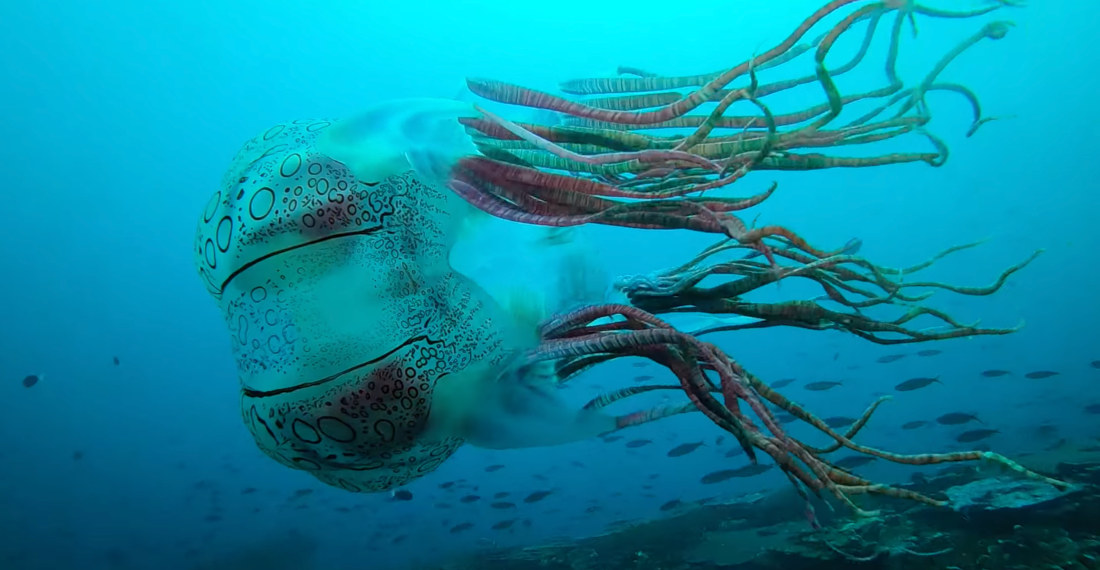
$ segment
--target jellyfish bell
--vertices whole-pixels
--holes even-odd
[[[344,121],[316,120],[279,124],[247,142],[233,161],[221,185],[200,216],[194,249],[199,274],[225,316],[241,386],[243,418],[262,451],[284,465],[308,471],[324,482],[355,491],[385,491],[435,469],[465,441],[496,448],[554,444],[590,437],[615,426],[600,414],[573,409],[555,395],[553,368],[522,366],[520,355],[537,343],[534,326],[576,291],[559,291],[564,280],[547,279],[555,267],[530,265],[528,280],[490,280],[484,258],[518,266],[562,245],[560,240],[500,240],[501,220],[490,220],[440,184],[450,162],[472,151],[457,118],[471,111],[468,103],[420,99],[388,102]],[[479,239],[493,243],[492,251],[467,246],[460,262],[466,274],[452,267],[452,250]],[[576,257],[564,256],[558,266],[562,272],[576,267]]]

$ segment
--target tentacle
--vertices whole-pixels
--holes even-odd
[[[473,93],[500,103],[554,111],[568,116],[564,127],[521,124],[481,109],[482,118],[462,120],[482,155],[458,160],[448,186],[476,207],[496,216],[525,223],[552,226],[599,224],[651,229],[680,229],[719,234],[725,238],[677,268],[616,283],[631,305],[593,305],[553,318],[539,328],[541,343],[523,361],[553,361],[561,382],[605,361],[624,356],[642,356],[668,369],[679,383],[636,386],[599,395],[585,406],[592,409],[626,405],[637,395],[656,390],[680,390],[689,404],[637,411],[616,417],[616,430],[694,409],[734,436],[753,462],[760,451],[775,462],[805,498],[825,492],[865,515],[851,498],[868,492],[941,505],[937,499],[865,480],[832,464],[825,455],[842,448],[898,463],[918,465],[959,461],[990,461],[1049,484],[1063,484],[1032,472],[999,455],[979,451],[904,456],[853,442],[882,401],[876,401],[843,435],[769,387],[712,344],[672,328],[659,314],[690,312],[747,316],[753,320],[709,328],[702,333],[776,326],[840,330],[882,344],[1008,333],[1016,329],[970,325],[923,303],[936,290],[968,295],[990,295],[1035,256],[1006,270],[988,287],[968,287],[910,278],[945,255],[974,245],[957,246],[911,268],[880,267],[857,254],[858,242],[833,250],[817,247],[790,228],[775,223],[758,227],[733,213],[763,203],[776,188],[744,198],[715,196],[754,171],[868,167],[921,161],[936,167],[947,159],[948,147],[926,128],[931,116],[925,94],[938,89],[962,95],[974,110],[969,135],[985,122],[976,94],[963,86],[938,80],[946,66],[981,40],[1004,38],[1009,24],[995,21],[947,52],[917,84],[907,86],[897,72],[902,27],[920,17],[960,19],[976,17],[1014,3],[1002,0],[988,7],[958,12],[928,8],[909,0],[834,0],[813,13],[779,44],[723,72],[684,77],[663,77],[635,68],[620,68],[620,77],[570,81],[560,87],[565,93],[592,96],[580,100],[483,79],[467,81]],[[863,64],[884,15],[893,14],[884,66],[885,85],[862,93],[841,93],[835,78]],[[845,145],[870,145],[912,134],[927,137],[934,149],[852,157],[834,156],[828,149]],[[756,302],[750,295],[784,279],[806,280],[822,288],[823,298]],[[813,447],[788,435],[768,406],[787,412],[833,441],[826,447]],[[798,110],[779,109],[771,96],[816,83],[820,98]],[[863,21],[868,24],[859,48],[843,66],[827,65],[837,44]],[[760,77],[796,66],[812,53],[813,72],[764,83]],[[872,109],[846,122],[841,121],[857,103]],[[826,17],[837,21],[822,31]],[[708,276],[718,283],[702,287]]]
[[[894,453],[858,444],[852,440],[886,398],[878,400],[843,434],[837,433],[819,418],[786,398],[747,371],[716,347],[673,329],[660,318],[631,306],[619,305],[588,306],[557,317],[541,326],[542,344],[527,355],[526,363],[542,360],[587,361],[594,356],[642,356],[663,365],[680,380],[679,385],[654,384],[624,388],[598,397],[587,404],[586,409],[602,408],[623,403],[636,395],[658,390],[682,390],[691,404],[649,409],[618,416],[617,430],[696,409],[735,436],[755,462],[754,450],[762,451],[778,464],[796,486],[816,493],[826,490],[861,514],[868,514],[852,502],[853,496],[870,493],[940,505],[944,502],[911,491],[870,482],[832,464],[825,455],[842,447],[899,464],[922,465],[968,461],[983,461],[1001,465],[1021,476],[1064,488],[1065,483],[1031,471],[999,454],[979,451],[911,455]],[[835,441],[827,448],[815,448],[790,437],[765,405],[764,401],[791,414]],[[707,372],[718,376],[718,385],[708,378]],[[721,394],[725,400],[719,402],[715,394]],[[740,408],[745,404],[752,415]]]

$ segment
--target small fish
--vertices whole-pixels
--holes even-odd
[[[313,493],[313,489],[303,489],[305,488],[296,490],[291,496],[290,499],[293,500],[301,498],[309,495]],[[409,497],[411,499],[411,493]]]
[[[848,255],[856,255],[861,250],[863,243],[860,238],[855,237],[848,240],[840,251],[841,254]]]
[[[834,462],[835,466],[845,469],[850,469],[858,467],[877,460],[875,456],[859,455],[851,456],[845,457]]]
[[[517,519],[509,519],[498,522],[491,526],[491,530],[503,530],[512,527],[515,522],[517,522]]]
[[[724,454],[724,457],[729,458],[735,457],[744,453],[743,449],[739,447],[736,447],[731,449]]]
[[[991,378],[998,377],[1011,374],[1011,372],[1005,370],[993,369],[985,370],[979,374],[984,377]]]
[[[636,440],[633,440],[626,443],[625,447],[633,449],[635,448],[639,448],[652,443],[652,440],[646,439],[640,439]]]
[[[936,470],[937,475],[967,474],[976,471],[974,466],[963,464],[958,464],[954,465],[949,465]]]
[[[119,366],[120,364],[120,360],[118,356],[114,356],[113,359],[113,365],[115,366]]]
[[[665,512],[676,508],[682,505],[682,502],[678,499],[673,499],[661,505],[659,508],[660,511]]]
[[[1036,371],[1030,372],[1025,374],[1025,378],[1032,379],[1043,379],[1058,375],[1059,375],[1059,372],[1043,370],[1041,371]]]
[[[835,352],[833,357],[833,361],[835,361],[839,359],[840,354],[839,352]]]
[[[792,414],[786,413],[780,413],[776,415],[776,420],[781,424],[785,424],[790,423],[797,420],[798,418]]]
[[[454,481],[448,481],[437,485],[442,489],[447,489],[452,487],[458,482]]]
[[[1050,445],[1045,448],[1044,447],[1044,451],[1054,451],[1059,449],[1065,446],[1068,442],[1067,438],[1062,438]]]
[[[705,475],[700,479],[700,483],[705,484],[712,484],[722,482],[732,478],[739,478],[750,477],[761,474],[773,468],[772,464],[751,464],[740,468],[715,471]]]
[[[511,509],[516,507],[515,503],[509,502],[501,501],[499,502],[494,502],[490,504],[491,508],[498,509]]]
[[[510,493],[506,491],[501,491],[503,492],[498,492],[494,494],[494,499],[500,499],[508,496]]]
[[[472,503],[478,501],[481,497],[477,495],[467,495],[460,498],[459,501],[462,503]]]
[[[1094,360],[1090,362],[1091,367],[1098,369],[1100,369],[1100,360]]]
[[[902,382],[895,386],[896,391],[913,391],[930,385],[934,383],[938,383],[942,384],[937,377],[916,377]]]
[[[885,364],[894,362],[903,358],[907,355],[904,354],[893,354],[880,357],[875,361],[878,363]]]
[[[538,502],[544,499],[554,491],[546,490],[539,490],[531,493],[522,500],[526,503],[533,503]]]
[[[577,468],[584,468],[585,464],[579,461],[575,460],[574,460],[570,462],[570,465]]]
[[[395,537],[391,540],[392,545],[393,544],[399,544],[408,538],[408,535],[403,534]]]
[[[240,493],[242,495],[247,495],[255,493],[257,489],[252,487],[249,487],[242,489]]]
[[[32,387],[38,383],[41,378],[37,375],[28,375],[23,379],[22,384],[24,387],[28,388]]]
[[[74,461],[79,461],[84,458],[84,454],[83,452],[78,450],[79,451],[74,451],[73,455],[72,457]]]
[[[841,385],[841,382],[831,381],[819,381],[817,382],[813,382],[805,385],[804,388],[810,391],[824,391]]]
[[[1035,432],[1037,436],[1042,437],[1049,437],[1057,434],[1059,429],[1055,426],[1050,424],[1044,424],[1035,428]]]
[[[853,424],[858,420],[854,418],[838,416],[836,417],[831,417],[823,419],[823,421],[828,427],[836,429],[846,427]]]
[[[460,533],[464,531],[468,530],[474,527],[474,524],[471,522],[465,522],[456,525],[450,528],[449,533],[454,534]]]
[[[648,362],[635,362],[631,364],[632,367],[639,368],[644,367],[648,365]]]
[[[668,451],[666,455],[669,457],[680,457],[688,454],[694,451],[704,444],[701,441],[700,442],[690,443],[685,443],[677,446]]]
[[[984,423],[976,415],[958,412],[943,414],[935,420],[936,422],[942,425],[960,425],[975,421],[979,423]]]
[[[216,514],[210,514],[212,515],[208,515],[203,519],[207,522],[219,522],[223,520],[221,516]]]
[[[392,492],[392,499],[396,501],[408,501],[413,499],[413,495],[410,491],[406,490],[396,490]]]
[[[916,355],[922,357],[929,357],[938,355],[943,353],[941,350],[933,349],[927,349],[916,352]]]
[[[977,429],[964,432],[955,438],[956,441],[963,443],[967,443],[979,441],[987,438],[1000,432],[998,430],[990,429]]]
[[[654,379],[652,375],[639,375],[634,378],[635,383],[636,382],[643,382]]]
[[[796,378],[787,378],[776,381],[771,384],[771,388],[776,389],[782,388],[789,385],[797,380]]]
[[[1096,415],[1100,415],[1100,403],[1096,403],[1085,406],[1084,411],[1088,414]]]
[[[725,440],[725,436],[717,436],[715,440],[715,444],[714,445],[718,446],[722,445]]]
[[[438,509],[451,509],[452,505],[448,503],[444,502],[438,502],[433,505],[433,506]]]
[[[598,512],[602,510],[602,507],[599,505],[594,505],[590,506],[585,509],[585,513],[591,514],[592,513]]]
[[[486,472],[494,472],[504,468],[506,466],[499,464],[494,464],[496,465],[491,465],[484,468],[485,473]]]
[[[900,427],[904,430],[910,430],[919,428],[929,424],[929,421],[919,420],[911,421],[904,424]]]

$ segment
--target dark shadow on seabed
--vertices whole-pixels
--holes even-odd
[[[808,568],[823,570],[858,568],[883,569],[1033,570],[1038,568],[1091,569],[1100,567],[1100,452],[1030,456],[1029,461],[1043,463],[1045,471],[1073,485],[1064,492],[1050,486],[1009,476],[975,480],[970,466],[948,466],[929,476],[917,475],[907,487],[932,496],[949,498],[953,506],[942,508],[876,497],[865,497],[864,507],[880,509],[877,516],[859,518],[844,510],[818,509],[822,530],[815,531],[798,515],[803,501],[794,491],[744,495],[727,502],[687,506],[681,514],[616,528],[600,536],[532,547],[486,551],[462,560],[439,565],[438,570],[496,569],[587,570],[603,569],[668,570],[706,569],[769,570]]]

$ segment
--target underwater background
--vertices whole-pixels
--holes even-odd
[[[629,522],[666,516],[681,503],[783,489],[789,484],[777,470],[701,485],[707,473],[746,466],[745,456],[724,457],[735,444],[701,415],[679,416],[630,430],[617,443],[597,440],[551,448],[500,452],[465,447],[439,469],[392,494],[358,495],[331,488],[261,456],[240,419],[238,383],[222,319],[195,273],[191,246],[198,214],[242,142],[278,122],[296,118],[346,116],[385,98],[463,96],[464,77],[489,77],[551,91],[563,79],[612,75],[617,65],[634,65],[668,75],[705,72],[733,65],[784,36],[821,3],[813,0],[674,3],[566,0],[548,4],[513,2],[38,2],[0,7],[0,150],[6,172],[0,191],[7,209],[0,247],[0,435],[0,568],[430,568],[471,551],[577,540]],[[989,298],[936,293],[931,304],[967,321],[1000,328],[1027,324],[1015,334],[884,348],[838,332],[767,329],[722,334],[716,342],[766,382],[796,378],[784,391],[822,417],[855,417],[879,395],[894,393],[861,435],[865,443],[911,453],[963,449],[955,438],[974,427],[998,430],[981,443],[1028,466],[1028,454],[1095,455],[1100,436],[1099,233],[1096,79],[1100,55],[1091,42],[1100,5],[1066,0],[996,12],[1017,24],[1004,40],[982,43],[951,64],[944,76],[961,80],[980,94],[986,113],[1001,117],[967,139],[968,107],[949,95],[933,96],[937,116],[930,127],[950,145],[951,157],[940,169],[918,164],[807,173],[757,172],[738,183],[737,196],[758,192],[777,179],[780,190],[757,210],[762,223],[782,223],[824,245],[862,239],[861,255],[891,266],[909,266],[953,245],[986,239],[983,246],[945,258],[927,276],[958,284],[983,285],[1039,248],[1045,253]],[[598,228],[598,247],[608,275],[645,273],[680,263],[714,238],[678,233]],[[916,49],[902,49],[901,73],[918,78],[945,51],[979,27],[977,21],[922,20]],[[623,362],[601,367],[585,384],[608,389],[649,373]],[[877,462],[859,467],[872,480],[903,482],[920,469]],[[984,425],[943,425],[935,419],[949,412],[975,415]],[[940,383],[898,394],[894,385],[913,377],[938,377]],[[812,391],[805,384],[840,381],[832,390]]]

